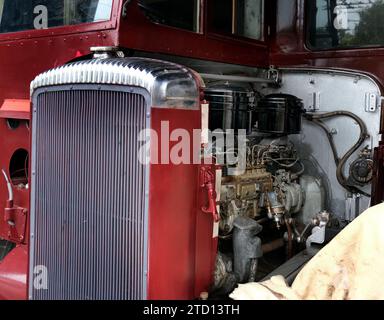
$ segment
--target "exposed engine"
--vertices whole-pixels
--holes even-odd
[[[297,247],[324,242],[325,227],[333,216],[325,210],[326,193],[322,180],[307,173],[299,152],[289,136],[301,133],[303,117],[313,122],[315,116],[306,113],[302,101],[297,97],[286,94],[272,94],[261,97],[249,87],[225,83],[208,86],[205,93],[206,100],[210,103],[210,130],[217,133],[217,138],[209,148],[222,168],[222,174],[219,195],[220,220],[219,225],[219,252],[216,265],[214,290],[225,294],[229,292],[239,283],[258,281],[262,277],[258,273],[258,260],[266,253],[280,249],[285,250],[285,259],[292,258]],[[345,189],[356,188],[351,185],[363,185],[372,179],[372,163],[369,150],[363,149],[359,158],[350,165],[350,178],[340,177],[340,184],[344,183]],[[245,157],[245,170],[234,169],[234,163],[221,162],[223,154],[238,158],[237,166]],[[240,132],[246,133],[245,152],[240,152]],[[238,144],[233,148],[228,147],[227,143],[231,135]],[[334,147],[330,138],[330,147]],[[320,122],[320,115],[315,122]],[[350,156],[350,151],[343,158]]]
[[[292,214],[298,213],[301,209],[305,195],[300,185],[299,178],[303,170],[301,163],[293,146],[286,137],[274,139],[264,139],[256,145],[248,141],[247,168],[244,174],[236,176],[227,176],[222,179],[220,202],[220,210],[222,219],[220,223],[220,231],[223,236],[230,234],[233,230],[233,223],[236,217],[241,216],[245,216],[256,220],[262,217],[263,213],[267,213],[269,218],[275,221],[277,229],[284,224],[284,219],[285,213]],[[295,170],[296,166],[300,169]]]
[[[228,295],[238,284],[262,280],[275,272],[279,273],[302,253],[308,256],[295,264],[291,277],[331,238],[326,233],[334,223],[346,224],[369,206],[371,180],[375,178],[371,151],[378,145],[379,120],[379,113],[369,107],[382,102],[381,97],[373,94],[375,87],[369,79],[329,71],[312,74],[301,70],[283,71],[277,79],[222,75],[205,73],[204,79],[214,80],[205,87],[205,102],[201,103],[203,81],[186,69],[156,61],[147,61],[141,58],[127,58],[121,61],[111,60],[120,72],[135,76],[128,78],[135,85],[143,75],[137,72],[143,65],[149,67],[143,71],[149,87],[156,84],[152,89],[153,117],[158,126],[172,117],[172,128],[183,128],[191,120],[188,133],[198,133],[197,148],[193,148],[200,160],[214,159],[214,163],[182,166],[178,163],[164,167],[157,165],[143,166],[136,158],[137,152],[110,152],[111,128],[129,130],[121,137],[131,149],[136,147],[130,139],[149,126],[146,100],[132,88],[122,87],[110,94],[110,81],[114,81],[109,59],[77,63],[40,75],[34,83],[35,97],[49,95],[46,99],[36,100],[35,131],[39,138],[33,145],[43,177],[36,180],[35,189],[44,188],[52,196],[38,197],[34,194],[31,218],[37,221],[69,220],[71,225],[80,225],[87,229],[97,225],[101,248],[117,247],[111,253],[125,249],[123,254],[96,255],[101,261],[98,265],[122,265],[121,270],[127,270],[134,276],[125,278],[131,283],[143,284],[128,293],[130,298],[146,297],[145,287],[158,297],[193,297],[200,293],[203,300],[212,281],[213,258],[217,258],[211,297]],[[63,257],[57,246],[61,243],[74,243],[76,250],[69,251],[71,260],[83,259],[89,247],[76,245],[83,242],[83,232],[77,233],[70,240],[60,224],[48,223],[42,225],[35,223],[32,259],[37,262],[43,261],[58,274],[71,274],[70,283],[82,281],[82,274],[98,274],[92,265],[95,255],[87,255],[87,264],[91,269],[86,272],[72,272],[71,266],[55,263]],[[59,197],[59,201],[51,202],[58,195],[66,194],[68,184],[78,186],[91,184],[105,192],[105,199],[116,198],[124,201],[118,206],[120,220],[116,220],[116,213],[105,215],[103,198],[95,204],[97,214],[78,206],[66,210],[67,197]],[[45,143],[45,136],[56,139],[48,146],[53,149],[59,144],[63,150],[67,147],[83,150],[83,162],[71,156],[71,184],[66,177],[54,190],[44,186],[52,184],[50,168],[64,167],[68,164],[55,157]],[[69,74],[82,74],[86,79],[90,64],[100,66],[99,70],[111,75],[103,78],[103,90],[94,90],[93,84],[76,86],[74,104],[70,103],[73,87],[60,91],[61,100],[42,87],[47,86],[54,90],[72,80]],[[89,130],[89,139],[81,139],[84,123],[74,121],[79,111],[88,106],[83,90],[89,93],[98,108],[87,121],[97,128],[101,120],[104,134],[95,136],[95,130]],[[104,139],[96,157],[96,172],[104,172],[105,167],[111,169],[95,183],[92,175],[83,176],[75,174],[95,161],[88,158],[89,150],[95,149],[88,141],[97,146],[99,136]],[[61,281],[55,281],[51,291],[32,290],[32,297],[61,297]],[[89,292],[104,292],[106,297],[127,296],[126,286],[120,291],[99,291],[90,283]],[[168,284],[175,278],[183,280],[177,290],[158,293],[158,287],[168,289]],[[151,197],[134,186],[149,188],[152,184],[145,182],[147,177],[156,182]],[[357,83],[367,89],[357,97],[344,94],[344,87],[352,94]],[[206,278],[196,282],[195,292],[189,293],[191,273]],[[65,131],[71,133],[64,142],[61,131],[55,130],[67,116]],[[125,112],[126,102],[121,96],[131,99],[137,113]],[[116,100],[114,114],[103,101],[110,95]],[[126,247],[138,264],[132,269],[131,262],[118,260],[127,255]],[[175,202],[175,194],[167,187],[170,180],[174,189],[183,190],[183,196]],[[157,209],[145,225],[147,201],[148,207]],[[121,246],[116,239],[127,239],[128,234],[133,245]],[[118,154],[120,163],[131,167],[114,170]],[[50,241],[46,241],[46,226],[57,226],[49,235]],[[209,113],[210,140],[206,134],[207,124],[207,109]],[[110,116],[99,119],[98,114],[105,109]],[[120,284],[119,272],[109,280]],[[175,243],[178,250],[168,250],[165,258],[163,248],[171,248]],[[150,258],[148,273],[145,266],[147,253]],[[83,194],[91,202],[94,192]],[[79,200],[73,193],[70,203]],[[227,82],[223,77],[230,77],[234,82]],[[99,216],[106,222],[98,225]],[[88,243],[94,243],[92,232]],[[116,224],[119,233],[112,232]],[[36,210],[37,204],[46,209]],[[148,277],[152,270],[157,276]],[[373,95],[376,101],[366,100]],[[184,211],[197,215],[183,215]],[[156,146],[153,136],[149,141]],[[71,148],[67,154],[76,154]],[[122,186],[129,186],[129,193]],[[82,298],[83,292],[75,292]],[[165,238],[164,230],[170,233]],[[127,174],[131,171],[141,174]],[[164,182],[165,167],[167,178]],[[175,111],[179,116],[171,116]]]

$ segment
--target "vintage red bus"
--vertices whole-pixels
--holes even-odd
[[[383,200],[382,95],[384,75],[384,35],[381,20],[384,15],[384,4],[379,0],[292,0],[0,0],[0,167],[1,171],[0,196],[0,299],[193,299],[205,294],[225,296],[239,283],[259,280],[274,271],[292,280],[302,265],[335,233],[370,206]],[[150,161],[139,161],[143,144]],[[179,145],[185,136],[194,137],[193,143]],[[291,269],[284,263],[291,258]]]

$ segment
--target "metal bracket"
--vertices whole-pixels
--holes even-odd
[[[5,219],[9,226],[8,236],[9,240],[13,241],[17,243],[21,243],[25,240],[25,236],[27,216],[28,211],[26,208],[18,207],[14,207],[10,208],[5,208]]]
[[[308,249],[310,248],[312,243],[319,244],[323,244],[325,240],[325,226],[317,226],[312,229],[312,233],[307,239],[306,244],[306,248]]]
[[[27,214],[28,210],[25,208],[19,207],[14,205],[13,192],[11,183],[4,169],[2,169],[2,172],[7,185],[8,191],[8,200],[6,201],[6,205],[4,209],[4,222],[6,222],[9,228],[8,235],[9,240],[13,241],[17,243],[22,243],[25,239],[25,235],[27,218]]]
[[[217,222],[220,220],[219,215],[217,209],[217,202],[216,204],[217,196],[215,182],[215,177],[216,175],[210,168],[202,166],[200,170],[200,187],[206,190],[207,194],[208,206],[202,206],[201,209],[202,212],[208,214],[212,214],[214,221]]]
[[[365,111],[368,112],[372,112],[370,113],[376,112],[376,111],[380,106],[382,99],[382,97],[380,97],[375,93],[371,93],[367,92],[366,94],[365,92]]]
[[[281,81],[280,72],[275,66],[271,65],[268,70],[267,75],[268,80],[270,80],[274,82],[275,84],[279,84]]]
[[[359,214],[360,212],[360,203],[361,195],[355,194],[352,195],[346,199],[345,203],[346,209],[345,216],[345,220],[349,222],[353,221]]]
[[[315,225],[311,232],[311,235],[307,238],[306,243],[306,247],[308,251],[311,247],[312,242],[313,243],[318,244],[323,244],[325,241],[325,236],[326,226],[328,223],[330,218],[330,214],[325,211],[320,213],[312,220],[313,225]]]
[[[309,93],[309,98],[308,109],[313,112],[318,111],[320,110],[321,106],[321,96],[320,92],[312,92],[314,93]]]

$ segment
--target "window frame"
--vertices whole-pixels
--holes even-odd
[[[267,9],[266,0],[263,0],[262,17],[262,39],[255,39],[235,34],[221,33],[213,30],[210,26],[210,17],[209,13],[208,4],[209,0],[206,0],[206,5],[204,14],[205,16],[205,32],[209,37],[221,40],[226,40],[254,44],[265,45],[268,40],[269,34],[268,29],[268,25],[266,22],[266,15]]]
[[[374,45],[354,46],[333,47],[325,48],[317,48],[311,45],[310,40],[310,27],[309,18],[310,18],[308,13],[309,9],[309,2],[304,0],[304,48],[309,51],[312,52],[324,52],[339,51],[337,52],[344,51],[355,51],[362,50],[383,49],[384,47],[384,43],[379,45]]]
[[[60,26],[44,29],[34,29],[17,31],[6,33],[0,33],[0,42],[10,41],[17,40],[26,39],[43,38],[49,36],[53,36],[68,35],[96,31],[116,29],[118,19],[120,15],[120,5],[119,0],[112,0],[112,7],[111,14],[109,20],[94,22],[83,23],[71,25],[66,25]]]
[[[263,26],[262,30],[263,36],[262,40],[258,40],[242,36],[236,35],[223,34],[211,31],[209,27],[209,16],[208,12],[209,0],[199,0],[200,5],[199,28],[199,32],[172,26],[153,21],[145,16],[144,12],[139,8],[138,8],[144,18],[150,24],[164,28],[168,28],[174,30],[191,34],[205,36],[212,39],[223,41],[234,42],[254,45],[255,46],[265,46],[268,40],[269,35],[268,31],[269,29],[266,16],[267,10],[266,0],[263,0],[263,11],[262,15],[263,21]]]
[[[152,24],[154,25],[177,30],[184,32],[195,34],[200,34],[200,35],[204,34],[204,20],[203,18],[205,10],[205,1],[207,0],[198,0],[199,8],[199,18],[197,22],[198,31],[195,31],[169,25],[154,21],[147,17],[144,12],[140,7],[138,2],[140,1],[138,0],[137,1],[137,6],[139,10],[147,21]]]

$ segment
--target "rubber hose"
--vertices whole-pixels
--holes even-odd
[[[361,190],[355,187],[349,186],[347,184],[347,180],[344,175],[343,170],[347,160],[351,157],[353,153],[359,149],[369,135],[367,128],[363,120],[356,115],[348,111],[336,111],[327,113],[319,114],[305,114],[304,116],[307,120],[311,121],[321,127],[325,131],[327,131],[327,136],[331,146],[334,156],[337,167],[336,175],[338,181],[347,191],[352,192],[357,192],[366,196],[371,197],[372,196]],[[341,117],[339,116],[343,116],[351,118],[357,122],[360,128],[360,135],[358,141],[347,152],[338,162],[338,158],[335,145],[334,144],[332,136],[326,126],[320,121],[323,119],[327,119],[337,117]]]

